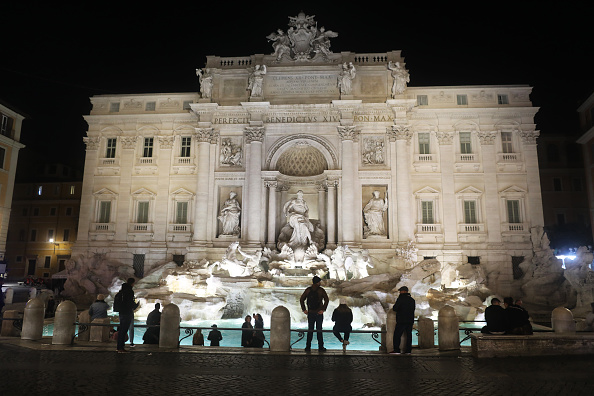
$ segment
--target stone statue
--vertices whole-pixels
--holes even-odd
[[[280,61],[283,56],[290,56],[291,46],[290,48],[291,43],[289,37],[280,29],[277,30],[278,34],[272,33],[266,37],[269,41],[273,41],[273,45],[274,53],[272,54],[276,56],[276,62]]]
[[[252,71],[248,81],[248,88],[247,88],[250,92],[250,97],[263,97],[263,83],[264,75],[266,74],[267,70],[265,65],[256,65]]]
[[[329,30],[327,32],[323,26],[317,32],[317,36],[312,42],[314,50],[316,54],[320,53],[326,60],[331,53],[330,48],[331,43],[330,42],[330,38],[334,38],[338,36],[338,34]]]
[[[363,210],[366,226],[364,226],[364,237],[376,235],[381,236],[387,236],[384,220],[384,213],[388,207],[388,203],[387,192],[385,199],[382,200],[379,196],[381,192],[377,191],[373,191],[373,196],[366,205]]]
[[[356,70],[354,66],[351,61],[347,66],[346,62],[341,66],[341,70],[339,75],[337,84],[339,88],[341,95],[350,95],[352,92],[352,82],[356,75]]]
[[[245,264],[245,267],[243,275],[246,276],[251,276],[257,272],[262,272],[262,269],[260,267],[260,260],[263,254],[262,250],[255,251],[255,254],[249,254],[243,251],[239,245],[237,251],[244,257],[243,263]]]
[[[283,213],[287,219],[287,223],[294,229],[288,244],[294,251],[296,246],[302,246],[306,247],[310,244],[312,239],[311,234],[314,230],[313,224],[309,220],[309,209],[307,203],[303,198],[303,191],[299,190],[296,197],[286,202],[283,208]]]
[[[242,147],[233,143],[231,138],[223,138],[221,143],[220,162],[221,165],[234,166],[240,166],[242,158]]]
[[[206,68],[203,73],[201,69],[196,69],[196,73],[199,78],[201,97],[204,98],[211,98],[212,95],[213,77],[211,73],[210,68]]]
[[[402,94],[405,90],[408,82],[410,82],[410,76],[407,70],[402,67],[399,62],[395,62],[390,61],[388,65],[388,69],[391,70],[393,79],[392,94],[392,99],[397,95]]]
[[[363,164],[370,165],[384,164],[384,143],[383,139],[366,138],[364,142],[364,151],[362,157]]]
[[[355,253],[353,266],[351,267],[351,271],[353,275],[352,279],[361,279],[365,278],[369,276],[367,269],[367,267],[374,268],[371,262],[371,258],[367,249],[362,250],[362,251]]]
[[[233,236],[239,236],[240,232],[240,220],[241,208],[239,203],[236,198],[237,194],[232,191],[229,196],[229,198],[225,201],[218,217],[222,224],[222,231],[220,235]]]
[[[330,269],[330,277],[339,280],[347,280],[347,270],[345,260],[346,262],[346,255],[345,248],[339,245],[334,251],[331,257],[331,261],[332,265]]]

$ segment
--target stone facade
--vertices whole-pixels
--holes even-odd
[[[92,96],[93,111],[85,118],[89,125],[79,231],[73,254],[107,253],[111,258],[133,266],[139,276],[161,263],[173,260],[219,259],[232,241],[238,240],[244,249],[276,248],[281,228],[286,224],[282,206],[301,190],[309,208],[309,219],[325,236],[326,248],[344,245],[368,250],[377,264],[370,272],[381,273],[402,265],[394,256],[414,245],[413,261],[436,257],[444,267],[444,282],[447,286],[456,276],[446,270],[469,261],[487,268],[489,286],[504,293],[512,280],[512,256],[532,257],[530,229],[543,224],[534,117],[537,110],[530,102],[531,87],[521,85],[481,86],[407,87],[397,72],[408,74],[400,51],[373,54],[333,53],[326,48],[308,53],[307,47],[298,54],[275,47],[275,54],[233,58],[207,57],[206,68],[198,73],[204,89],[198,93],[123,95]],[[221,208],[233,191],[240,206],[239,236],[222,233]],[[383,203],[373,217],[382,227],[371,226],[366,208],[374,196]]]

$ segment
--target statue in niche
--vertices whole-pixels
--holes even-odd
[[[238,145],[234,144],[231,138],[223,138],[221,144],[220,161],[221,165],[236,166],[240,166],[242,157],[242,148]]]
[[[384,220],[384,213],[388,207],[388,203],[387,192],[384,199],[380,199],[380,191],[375,190],[372,197],[363,209],[364,217],[366,225],[364,227],[364,237],[375,236],[387,236]]]
[[[240,232],[240,220],[241,208],[239,203],[236,198],[237,194],[232,191],[229,196],[229,198],[225,201],[218,217],[222,224],[222,231],[220,235],[229,236],[239,236]]]
[[[405,90],[409,81],[410,83],[410,76],[407,70],[404,69],[400,64],[400,62],[395,62],[390,61],[388,64],[388,69],[391,70],[393,79],[392,94],[392,98],[395,98],[396,95],[402,94]]]
[[[314,230],[313,224],[309,220],[309,209],[307,203],[303,198],[303,191],[299,190],[297,193],[297,197],[293,198],[286,203],[283,208],[283,213],[287,219],[287,223],[294,229],[288,244],[294,251],[296,249],[292,246],[307,246],[310,244],[312,239],[311,234]]]
[[[347,66],[346,62],[341,66],[341,70],[339,75],[337,84],[341,95],[350,95],[352,92],[352,82],[356,75],[356,70],[354,66],[351,61]]]
[[[317,37],[313,40],[312,45],[313,43],[313,49],[316,54],[320,54],[325,58],[323,59],[328,59],[328,57],[331,53],[330,48],[331,43],[330,42],[330,38],[334,38],[338,36],[338,34],[329,30],[327,32],[323,26],[317,31]]]
[[[213,77],[211,73],[210,68],[206,68],[203,73],[201,69],[196,69],[196,73],[199,78],[201,98],[211,98],[212,95]]]
[[[280,29],[277,30],[278,34],[272,33],[266,37],[269,41],[273,41],[273,45],[274,53],[272,54],[276,56],[276,62],[280,61],[283,56],[290,56],[291,46],[290,48],[291,43],[289,37]]]
[[[263,82],[264,76],[267,72],[266,65],[256,65],[251,72],[248,82],[248,88],[247,88],[250,92],[250,97],[263,97]]]
[[[384,164],[384,143],[383,139],[366,138],[364,145],[364,150],[362,158],[363,163],[367,165],[371,165]]]

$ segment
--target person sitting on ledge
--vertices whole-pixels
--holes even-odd
[[[507,327],[507,316],[504,308],[500,304],[500,300],[497,298],[493,298],[491,301],[491,305],[485,309],[485,319],[487,324],[481,330],[482,333],[489,334],[501,335],[505,334]]]
[[[532,327],[529,318],[527,311],[518,306],[514,304],[514,301],[512,297],[504,297],[505,312],[507,317],[507,327],[506,334],[521,335],[532,335],[533,333]]]
[[[143,337],[144,344],[159,344],[160,330],[160,322],[161,318],[160,305],[159,303],[155,303],[155,309],[148,314],[146,322],[147,326],[156,326],[154,327],[148,327]]]

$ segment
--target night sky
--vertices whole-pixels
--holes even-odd
[[[594,6],[581,2],[524,1],[504,2],[444,2],[434,6],[427,2],[358,2],[358,6],[336,1],[330,6],[323,2],[216,2],[205,6],[201,2],[137,3],[137,8],[116,3],[80,2],[85,4],[63,6],[42,2],[14,2],[0,6],[1,19],[0,32],[3,42],[0,70],[0,99],[13,105],[28,117],[23,127],[22,142],[27,145],[26,152],[38,161],[49,160],[83,165],[86,124],[82,118],[91,110],[89,97],[93,95],[162,92],[194,92],[199,89],[195,69],[204,66],[207,55],[242,56],[260,53],[269,55],[273,51],[265,36],[279,29],[287,30],[288,16],[295,16],[301,11],[314,16],[319,25],[340,35],[332,40],[332,52],[348,51],[365,53],[401,50],[411,75],[410,86],[453,85],[525,84],[533,87],[532,102],[542,110],[536,115],[537,128],[543,133],[577,133],[577,107],[594,89],[594,73],[589,59],[594,57],[594,46],[590,27]]]

